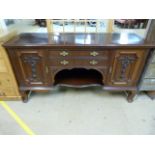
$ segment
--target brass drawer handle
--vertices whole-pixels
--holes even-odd
[[[64,51],[60,52],[61,57],[62,56],[66,56],[70,54],[69,53],[65,51]]]
[[[90,51],[90,55],[95,57],[95,56],[99,55],[99,53],[95,51],[91,52]]]
[[[97,62],[99,61],[94,60],[90,61],[91,66],[92,65],[95,65],[99,63]]]
[[[68,62],[70,61],[64,60],[60,62],[62,65],[66,65],[70,63]]]

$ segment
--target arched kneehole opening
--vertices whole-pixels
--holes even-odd
[[[103,81],[102,78],[103,80],[102,74],[98,71],[94,69],[89,69],[78,68],[74,69],[65,69],[60,71],[56,74],[54,79],[55,79],[54,85],[60,85],[58,84],[63,85],[63,84],[66,85],[77,86],[94,85],[103,85]]]

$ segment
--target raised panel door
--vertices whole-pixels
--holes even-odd
[[[48,72],[49,70],[47,65],[46,64],[46,60],[44,59],[44,55],[43,51],[39,51],[33,50],[35,51],[31,51],[21,50],[23,51],[18,51],[16,52],[18,59],[17,68],[19,68],[20,71],[25,84],[27,85],[34,86],[47,85],[48,81]],[[18,69],[16,69],[16,73],[17,71]],[[20,78],[19,76],[18,74],[18,78]],[[19,80],[20,82],[20,79]]]
[[[143,64],[144,66],[146,55],[148,54],[143,50],[131,49],[126,50],[126,49],[124,50],[117,50],[114,52],[114,56],[113,65],[112,65],[110,81],[111,85],[124,86],[134,86],[136,85],[142,70]]]

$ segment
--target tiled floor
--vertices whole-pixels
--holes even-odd
[[[51,92],[43,94],[32,94],[31,98],[27,104],[25,104],[20,101],[6,101],[9,106],[21,117],[36,134],[89,134],[155,134],[155,100],[153,101],[144,94],[140,94],[136,100],[132,103],[127,103],[124,92],[108,92],[104,91],[99,88],[76,89],[64,88],[60,88]],[[7,113],[0,105],[0,134],[25,134],[24,132],[16,123]]]

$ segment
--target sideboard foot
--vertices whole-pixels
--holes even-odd
[[[126,92],[127,94],[127,100],[129,103],[133,102],[135,97],[136,97],[137,93],[137,91],[128,91]]]
[[[23,102],[26,103],[28,102],[31,92],[32,91],[20,91],[22,98]]]

